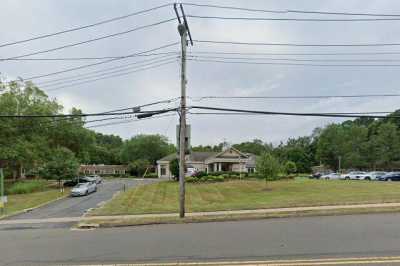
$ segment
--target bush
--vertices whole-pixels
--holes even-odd
[[[8,188],[6,188],[6,193],[9,194],[24,194],[36,192],[40,191],[44,191],[48,186],[48,182],[44,180],[32,180],[30,181],[23,181],[17,182],[12,185]]]
[[[214,182],[223,182],[225,179],[223,175],[215,176],[210,175],[206,175],[199,178],[198,177],[194,177],[190,176],[185,178],[185,181],[189,183],[197,183]]]
[[[143,177],[146,178],[158,178],[158,174],[156,173],[148,173]]]

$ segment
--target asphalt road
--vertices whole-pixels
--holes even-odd
[[[157,180],[147,179],[143,180],[127,179],[116,179],[112,180],[106,180],[98,186],[98,191],[87,196],[77,197],[69,197],[54,202],[44,206],[25,213],[9,217],[10,220],[23,219],[42,219],[49,218],[72,217],[78,217],[83,215],[88,209],[97,207],[101,203],[110,200],[114,194],[124,189],[124,184],[126,189],[139,185],[146,184],[153,182],[157,182]],[[10,225],[0,225],[0,230],[35,228],[56,228],[65,227],[69,228],[73,223],[59,223],[57,224],[47,224],[25,225],[20,224]]]
[[[161,225],[103,229],[88,231],[73,231],[66,229],[4,230],[0,232],[0,265],[46,265],[69,264],[97,264],[153,262],[200,261],[270,260],[275,259],[303,259],[382,256],[400,256],[400,214],[373,214],[367,215],[337,216],[275,219],[250,221],[170,225]],[[382,265],[393,265],[387,262]]]

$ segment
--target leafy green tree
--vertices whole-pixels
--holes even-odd
[[[151,164],[155,164],[157,160],[171,153],[175,152],[175,147],[168,143],[168,139],[166,137],[159,135],[138,135],[125,142],[121,152],[121,157],[122,161],[126,163],[140,159],[148,160]]]
[[[266,152],[257,158],[256,165],[257,172],[256,172],[259,177],[265,179],[266,183],[268,181],[276,180],[279,178],[279,174],[282,168],[280,162],[270,153]]]
[[[44,165],[39,174],[44,178],[49,179],[54,179],[61,180],[70,179],[76,176],[78,172],[79,163],[75,156],[73,152],[66,148],[58,148],[52,152],[50,157]]]
[[[169,166],[170,168],[170,170],[173,176],[174,176],[174,180],[176,180],[176,182],[179,178],[179,161],[177,158],[171,161]]]
[[[242,152],[251,153],[256,155],[260,155],[266,152],[270,152],[273,150],[272,149],[271,145],[269,145],[262,142],[264,141],[257,139],[252,140],[254,141],[248,142],[241,142],[243,143],[233,145],[233,147],[241,151]]]
[[[285,164],[284,169],[285,167],[285,172],[288,174],[293,174],[297,172],[297,168],[295,163],[291,161],[287,161]]]
[[[130,163],[129,164],[129,170],[132,176],[142,177],[146,171],[147,168],[149,167],[150,163],[148,160],[142,159],[138,159]]]
[[[315,160],[315,156],[316,142],[312,137],[300,137],[296,139],[290,138],[286,143],[282,143],[274,149],[274,154],[282,161],[291,161],[295,163],[298,171],[303,173],[310,172],[312,167],[316,164]]]

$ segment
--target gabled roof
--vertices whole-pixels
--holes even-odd
[[[192,152],[188,155],[187,160],[187,161],[196,162],[203,162],[208,158],[213,156],[217,154],[216,152]],[[178,158],[178,155],[175,153],[171,154],[170,154],[158,160],[159,161],[165,161],[169,162],[173,160]]]
[[[247,158],[250,156],[240,151],[233,147],[231,147],[227,149],[214,155],[213,158],[223,157],[223,155],[229,152],[229,154],[232,154],[232,152],[239,154],[240,157]],[[233,157],[237,158],[239,156],[227,156],[229,157]]]

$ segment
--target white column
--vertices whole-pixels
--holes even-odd
[[[222,171],[222,163],[218,163],[218,170],[219,172]]]

